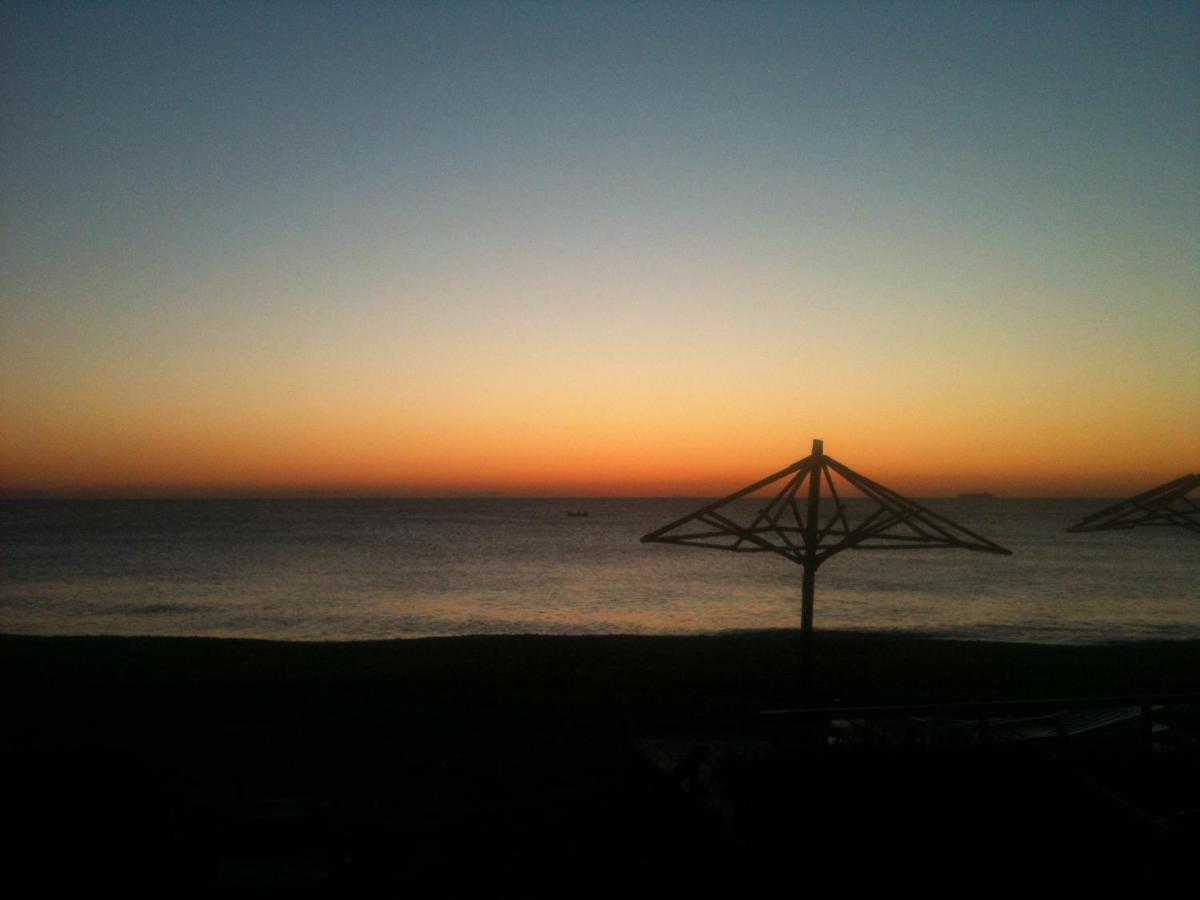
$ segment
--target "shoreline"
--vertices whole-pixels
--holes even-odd
[[[725,629],[670,632],[646,631],[622,631],[554,632],[522,631],[419,633],[377,638],[294,638],[246,636],[227,634],[178,634],[97,632],[77,633],[67,632],[45,633],[0,631],[0,640],[94,640],[109,639],[134,641],[149,640],[203,641],[317,646],[330,645],[372,645],[429,641],[492,639],[505,640],[637,639],[662,640],[765,637],[775,635],[793,635],[798,639],[800,628],[780,626],[763,628],[735,627]],[[894,638],[900,641],[914,640],[972,644],[996,644],[1036,647],[1099,647],[1133,644],[1157,644],[1200,643],[1200,635],[1175,637],[1133,636],[1054,641],[996,637],[974,637],[960,632],[893,628],[841,628],[825,627],[815,633],[852,638]]]
[[[636,691],[648,702],[666,688],[796,697],[801,679],[798,632],[788,629],[688,635],[477,635],[348,641],[286,641],[239,638],[137,636],[39,636],[0,634],[0,671],[21,683],[34,676],[67,689],[79,676],[125,684],[164,678],[184,683],[258,681],[270,685],[285,677],[293,687],[330,683],[373,689],[370,681],[382,679],[390,689],[405,694],[407,678],[419,678],[435,693],[465,679],[525,693],[530,702],[545,694],[580,693],[581,698],[603,699],[605,693]],[[813,693],[830,699],[848,696],[878,702],[905,702],[1200,690],[1200,639],[1112,641],[1100,644],[1051,644],[942,638],[907,632],[825,630],[814,634]]]

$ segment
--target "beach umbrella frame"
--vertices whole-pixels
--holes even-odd
[[[641,541],[740,552],[771,552],[782,556],[803,567],[801,631],[801,657],[806,680],[810,671],[816,571],[827,559],[846,550],[902,550],[951,548],[1010,555],[1011,551],[851,469],[824,453],[823,441],[814,438],[810,455],[771,475],[642,536]],[[748,525],[739,524],[725,507],[782,481],[782,488]],[[872,513],[853,523],[831,476],[835,473],[876,505]],[[835,508],[822,522],[821,502],[824,485]]]

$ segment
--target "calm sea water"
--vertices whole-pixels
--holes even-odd
[[[487,633],[691,633],[799,627],[800,568],[778,556],[736,554],[639,543],[639,536],[697,507],[697,499],[496,500],[11,501],[0,504],[0,631],[21,634],[207,635],[297,640],[344,640]],[[1011,558],[949,549],[923,552],[845,552],[823,565],[817,576],[817,629],[900,629],[950,637],[1068,643],[1155,638],[1200,638],[1200,542],[1194,534],[1168,528],[1084,535],[1065,534],[1063,528],[1103,504],[1097,501],[932,500],[927,505],[1015,551]],[[588,518],[568,518],[565,511],[584,505]]]

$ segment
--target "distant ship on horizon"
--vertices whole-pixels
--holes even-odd
[[[968,493],[960,493],[957,495],[957,499],[964,500],[991,500],[995,499],[994,495],[988,492],[970,492]]]

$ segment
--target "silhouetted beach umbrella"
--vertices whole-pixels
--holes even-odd
[[[1200,534],[1200,506],[1186,495],[1200,486],[1200,474],[1188,474],[1087,516],[1078,523],[1068,528],[1068,532],[1085,532],[1129,529],[1140,526],[1178,526]]]
[[[806,673],[810,663],[815,576],[818,566],[842,550],[899,550],[955,548],[1008,555],[1012,552],[858,473],[823,453],[823,441],[813,440],[812,454],[784,469],[642,537],[642,542],[664,543],[741,552],[773,552],[803,566],[801,637],[802,660]],[[776,483],[783,484],[779,492],[744,525],[750,511],[736,502]],[[852,513],[836,489],[831,473],[836,473],[871,502]],[[822,521],[821,500],[823,485],[834,508]]]

